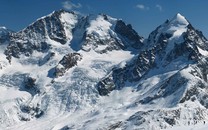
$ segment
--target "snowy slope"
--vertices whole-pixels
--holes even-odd
[[[119,44],[122,44],[121,36],[118,37],[114,29],[113,24],[116,24],[116,19],[108,17],[108,20],[104,20],[104,16],[102,15],[86,17],[79,16],[72,12],[68,12],[60,10],[39,19],[21,31],[13,34],[9,45],[1,48],[1,61],[2,65],[0,82],[1,86],[0,111],[1,111],[0,116],[1,120],[0,125],[3,129],[30,129],[34,127],[34,129],[50,129],[54,127],[62,121],[74,116],[79,120],[80,116],[76,117],[75,111],[79,113],[90,113],[97,105],[100,97],[95,86],[99,79],[105,76],[111,69],[122,61],[125,61],[133,57],[132,52],[118,47],[118,49],[106,49],[107,51],[99,53],[98,49],[103,48],[102,46],[118,46],[113,43],[109,43],[104,40],[109,39],[113,41],[120,40]],[[81,55],[81,60],[77,61],[76,65],[69,68],[63,68],[64,72],[62,76],[55,76],[56,71],[58,66],[63,65],[61,61],[66,55],[76,53]],[[96,47],[89,51],[85,51],[80,48],[77,51],[73,46],[75,40],[79,41],[80,46],[93,43],[95,39],[107,45],[96,45]],[[85,43],[88,37],[88,34],[96,37],[88,43]],[[100,29],[103,30],[97,37],[94,33]],[[98,25],[100,20],[104,22],[104,25]],[[82,38],[77,37],[77,34],[81,34]],[[109,24],[109,27],[105,28],[105,24]],[[143,38],[141,38],[138,44],[140,44]],[[137,37],[140,38],[137,34],[133,34]],[[5,96],[11,94],[12,96],[7,97]]]
[[[207,41],[201,32],[193,28],[186,18],[180,14],[176,14],[172,19],[167,21],[151,33],[148,39],[144,40],[131,26],[123,21],[103,14],[82,16],[75,13],[59,10],[52,13],[39,19],[24,29],[16,33],[12,33],[8,40],[10,44],[0,44],[0,63],[1,67],[0,72],[0,129],[17,130],[59,130],[74,129],[78,130],[111,129],[125,129],[129,130],[136,129],[166,129],[177,128],[184,125],[198,123],[199,128],[206,128],[202,125],[204,121],[208,122],[207,78],[208,52]],[[183,127],[188,129],[193,127]]]
[[[193,28],[189,22],[184,17],[178,14],[175,17],[161,25],[152,32],[147,40],[146,49],[142,51],[124,66],[115,68],[104,78],[98,83],[98,90],[101,95],[105,96],[110,94],[114,91],[121,90],[126,87],[129,86],[133,87],[138,95],[133,98],[134,99],[128,107],[144,108],[150,111],[140,110],[119,126],[120,127],[131,129],[143,128],[147,129],[150,123],[148,122],[153,122],[153,126],[160,130],[173,125],[183,125],[188,122],[188,120],[201,122],[206,119],[207,113],[206,109],[207,107],[207,67],[207,58],[204,56],[206,51],[207,41],[203,35]],[[184,109],[193,105],[191,102],[194,102],[195,108],[189,111]],[[159,116],[156,112],[160,111]],[[182,112],[186,111],[187,115]],[[196,108],[196,112],[192,113]],[[201,46],[204,46],[202,51]],[[165,109],[162,111],[159,109]]]
[[[208,129],[208,125],[203,123],[200,123],[200,124],[188,126],[179,126],[177,128],[177,126],[166,130],[207,130]]]

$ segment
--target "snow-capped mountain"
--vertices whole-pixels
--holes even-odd
[[[61,10],[52,13],[39,19],[21,31],[12,34],[6,47],[1,48],[1,89],[1,95],[3,95],[1,99],[0,114],[2,121],[0,127],[11,129],[20,122],[23,126],[18,129],[24,129],[24,125],[28,121],[38,121],[37,119],[42,118],[49,119],[54,116],[62,118],[63,115],[73,115],[73,112],[83,110],[87,107],[86,111],[91,111],[93,107],[97,106],[99,95],[95,86],[97,82],[109,72],[112,67],[123,61],[133,57],[132,51],[141,49],[143,45],[143,38],[138,35],[132,28],[130,25],[127,25],[122,21],[103,14],[97,15],[81,16],[72,12]],[[34,129],[42,129],[41,124],[39,128]],[[43,124],[45,126],[52,127],[49,125]],[[7,97],[8,94],[13,96]]]
[[[134,107],[138,107],[142,104],[150,109],[149,111],[140,111],[133,116],[132,119],[128,119],[126,124],[123,126],[135,126],[135,128],[143,128],[148,129],[149,123],[156,121],[150,119],[155,114],[159,124],[160,128],[166,128],[166,127],[178,124],[187,124],[193,120],[200,121],[205,120],[207,115],[206,111],[207,105],[207,71],[207,41],[203,34],[197,30],[195,30],[192,26],[184,17],[177,13],[174,18],[165,22],[165,23],[156,28],[150,35],[147,40],[143,51],[142,51],[124,66],[115,68],[103,79],[97,85],[99,93],[102,95],[106,95],[115,90],[119,90],[127,86],[133,86],[138,95],[132,102]],[[195,103],[194,108],[195,113],[187,111],[187,113],[182,113],[183,109],[191,109],[190,102]],[[172,109],[159,110],[162,108],[170,108]],[[155,112],[152,107],[157,108]],[[186,106],[185,108],[178,106]],[[157,115],[159,111],[160,115]],[[178,120],[184,120],[181,122]]]
[[[24,129],[47,130],[51,129],[55,130],[76,129],[118,129],[162,129],[169,128],[176,125],[184,125],[207,121],[208,113],[207,88],[208,42],[201,32],[195,29],[187,19],[180,14],[177,14],[171,19],[159,26],[145,39],[139,35],[130,24],[127,24],[123,21],[104,14],[83,16],[71,11],[71,12],[61,10],[52,12],[52,13],[39,19],[24,29],[18,32],[8,31],[5,27],[0,28],[0,39],[1,44],[0,53],[1,58],[0,63],[0,129]]]
[[[5,54],[9,57],[13,56],[14,57],[18,57],[22,53],[28,56],[35,50],[40,51],[44,51],[50,48],[51,45],[50,40],[63,44],[64,46],[67,42],[71,44],[72,49],[77,50],[83,49],[87,51],[91,49],[95,50],[97,52],[102,53],[111,50],[125,49],[129,47],[136,48],[140,48],[143,44],[143,38],[138,35],[132,28],[131,25],[126,25],[122,20],[118,20],[110,17],[106,15],[91,15],[84,17],[79,16],[73,12],[67,12],[63,10],[59,10],[61,11],[56,11],[49,15],[41,18],[36,21],[26,28],[20,31],[13,36],[12,41],[8,47]]]

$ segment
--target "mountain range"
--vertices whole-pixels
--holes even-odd
[[[195,29],[185,17],[178,13],[171,19],[167,20],[150,33],[149,38],[144,38],[137,33],[130,24],[126,24],[123,20],[119,19],[113,18],[105,14],[93,15],[92,14],[83,16],[72,11],[59,10],[38,19],[27,27],[17,32],[12,31],[4,27],[0,27],[0,125],[0,129],[5,130],[44,130],[112,130],[117,129],[134,130],[139,129],[151,130],[168,129],[177,126],[181,126],[194,125],[208,122],[208,80],[207,76],[208,72],[208,41],[201,31]]]

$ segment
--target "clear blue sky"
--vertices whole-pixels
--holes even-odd
[[[200,30],[208,37],[208,14],[207,16],[208,8],[208,0],[69,0],[22,0],[0,0],[0,26],[5,26],[10,29],[16,31],[23,29],[38,18],[48,14],[55,10],[58,10],[64,8],[70,10],[70,9],[75,10],[83,14],[97,14],[102,13],[107,14],[113,17],[120,18],[128,23],[132,24],[133,28],[141,35],[145,37],[159,25],[163,23],[166,19],[171,18],[177,13],[181,13],[183,15],[191,22],[194,27]]]

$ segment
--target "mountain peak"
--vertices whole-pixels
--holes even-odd
[[[170,21],[170,23],[175,24],[176,24],[179,25],[177,24],[182,25],[188,25],[189,23],[185,17],[179,13],[177,13]]]
[[[69,11],[62,9],[58,10],[56,10],[51,13],[53,14],[57,14],[68,13],[75,14],[75,12],[73,11]]]
[[[78,15],[76,13],[72,11],[69,11],[63,9],[57,10],[56,10],[49,14],[41,17],[36,20],[36,21],[29,25],[32,25],[36,22],[40,20],[45,19],[49,17],[55,17],[59,18],[62,14],[67,14]]]

